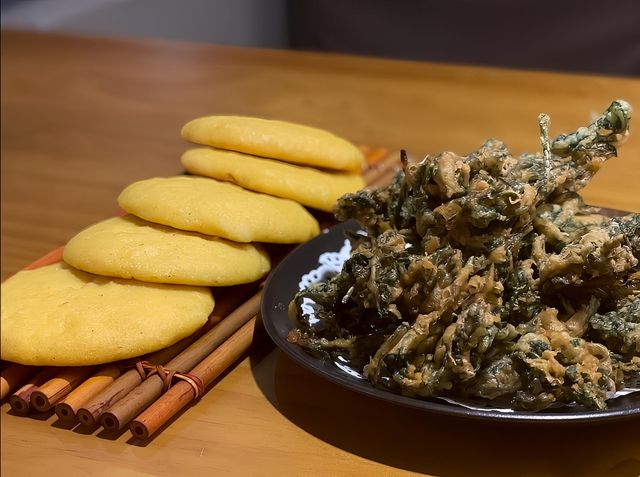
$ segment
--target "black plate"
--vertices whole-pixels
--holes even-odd
[[[470,418],[506,421],[551,422],[601,421],[627,418],[640,415],[640,393],[635,393],[610,401],[608,409],[600,411],[580,410],[570,407],[561,407],[541,412],[516,411],[507,413],[489,409],[470,409],[438,400],[425,400],[397,395],[385,390],[373,387],[368,381],[350,375],[335,366],[332,362],[314,357],[298,346],[289,343],[286,338],[293,325],[288,315],[288,306],[298,289],[300,278],[305,274],[318,267],[318,257],[324,252],[338,252],[344,243],[346,230],[357,230],[356,223],[348,222],[336,226],[312,240],[300,246],[287,256],[271,274],[265,286],[262,305],[262,318],[267,332],[279,348],[298,363],[320,376],[337,384],[371,397],[419,410]]]

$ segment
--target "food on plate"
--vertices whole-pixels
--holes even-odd
[[[364,156],[360,150],[348,141],[322,129],[282,121],[238,116],[209,116],[192,120],[182,128],[182,137],[188,141],[199,144],[271,158],[299,164],[346,171],[358,172],[364,164]]]
[[[225,286],[251,282],[263,277],[270,269],[270,258],[260,245],[232,242],[221,238],[175,229],[167,226],[151,223],[131,215],[108,219],[86,228],[71,239],[65,247],[64,260],[74,267],[87,272],[114,277],[127,278],[148,282],[204,286]]]
[[[214,300],[209,288],[145,283],[136,281],[97,276],[77,270],[64,263],[58,263],[33,270],[21,271],[1,284],[1,359],[28,365],[82,366],[109,362],[138,356],[164,348],[191,334],[204,325],[214,307]]]
[[[235,152],[206,148],[194,148],[186,151],[181,158],[183,166],[191,173],[231,182],[250,190],[296,201],[303,205],[330,212],[340,196],[350,192],[354,192],[364,187],[364,182],[360,174],[322,171],[317,169],[290,164],[276,160],[262,158]]]
[[[19,273],[2,284],[2,359],[30,365],[81,366],[120,360],[141,355],[164,348],[193,333],[205,323],[215,303],[209,287],[235,285],[257,281],[270,271],[270,258],[260,242],[289,244],[307,241],[320,233],[318,221],[301,203],[329,211],[342,193],[356,191],[363,185],[362,178],[353,172],[324,171],[238,153],[201,148],[186,152],[183,161],[192,172],[213,177],[182,176],[142,180],[125,187],[117,201],[129,215],[104,220],[81,231],[64,247],[63,262]],[[284,122],[234,117],[212,117],[192,121],[184,127],[184,137],[193,141],[297,162],[357,171],[363,163],[362,153],[350,143],[327,132]],[[218,163],[220,155],[242,159]]]
[[[164,178],[153,178],[135,182],[124,189],[118,199],[119,205],[127,212],[149,221],[183,230],[199,232],[203,234],[217,236],[238,242],[296,243],[305,241],[319,234],[319,226],[317,220],[299,204],[293,201],[248,191],[228,182],[221,182],[209,178],[190,176],[177,176]]]
[[[548,117],[541,115],[542,153],[513,157],[501,141],[491,140],[464,158],[449,151],[411,165],[403,154],[401,170],[388,187],[349,194],[340,199],[335,213],[339,220],[356,219],[366,233],[352,236],[353,250],[338,276],[299,291],[292,303],[298,327],[289,334],[289,341],[320,355],[350,360],[374,385],[409,396],[429,398],[436,396],[485,398],[520,409],[539,410],[556,403],[579,403],[591,409],[606,408],[606,400],[640,372],[640,214],[611,218],[584,204],[578,193],[606,160],[617,155],[617,147],[628,133],[631,108],[623,101],[616,101],[589,126],[550,141],[547,136]],[[315,314],[308,313],[309,300],[314,303]]]

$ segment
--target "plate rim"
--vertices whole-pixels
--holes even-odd
[[[294,279],[293,275],[285,276],[290,268],[302,267],[305,262],[312,261],[300,275],[295,274],[295,282],[317,265],[320,253],[339,251],[339,245],[328,246],[333,240],[344,244],[346,230],[355,231],[361,229],[355,221],[351,220],[325,229],[315,238],[298,246],[287,255],[268,276],[264,287],[261,314],[263,325],[267,333],[281,351],[300,365],[316,375],[351,391],[389,403],[425,412],[429,412],[454,417],[490,421],[538,423],[574,423],[599,422],[626,419],[640,416],[640,406],[620,409],[590,410],[578,412],[532,412],[515,410],[511,412],[467,408],[433,400],[416,398],[401,395],[373,386],[369,381],[352,377],[329,362],[313,356],[302,348],[287,341],[286,336],[281,333],[276,325],[281,321],[289,325],[289,330],[293,329],[293,324],[288,315],[288,306],[293,295],[286,301],[282,300],[280,289],[284,281]],[[316,247],[321,249],[318,253],[312,252]],[[332,372],[327,371],[326,366],[332,366]]]

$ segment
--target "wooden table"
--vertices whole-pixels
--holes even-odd
[[[118,191],[136,179],[180,173],[179,155],[186,147],[178,132],[188,119],[207,114],[238,114],[285,119],[327,128],[357,143],[407,149],[414,157],[449,149],[465,154],[492,136],[503,139],[515,153],[539,150],[537,116],[543,110],[552,116],[552,135],[586,124],[592,112],[601,112],[614,98],[623,98],[640,108],[640,80],[514,71],[169,42],[98,39],[10,32],[2,34],[2,279],[51,249],[62,244],[83,227],[114,214]],[[2,405],[2,475],[30,475],[47,470],[51,475],[409,475],[415,473],[449,476],[566,475],[633,476],[640,474],[640,420],[577,426],[533,426],[467,421],[412,411],[373,401],[322,380],[296,365],[265,341],[202,398],[145,446],[131,445],[128,432],[119,436],[89,435],[59,427],[54,416],[42,421],[9,415],[7,403]],[[590,203],[640,212],[640,136],[637,132],[583,193]]]

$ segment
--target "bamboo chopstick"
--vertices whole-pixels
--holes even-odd
[[[30,379],[9,398],[9,402],[12,410],[19,415],[28,415],[31,411],[31,406],[30,397],[33,392],[37,391],[39,387],[55,376],[59,371],[59,369],[52,367],[47,367],[43,369]]]
[[[99,392],[105,388],[115,380],[121,373],[121,368],[116,364],[110,364],[100,368],[97,372],[80,384],[76,389],[72,391],[61,401],[55,405],[55,414],[62,420],[72,420],[76,419],[76,414],[79,408]]]
[[[0,399],[4,399],[8,394],[14,390],[21,384],[33,376],[38,372],[39,368],[34,366],[28,366],[15,363],[10,363],[4,370],[3,368],[0,378]]]
[[[91,374],[94,369],[91,365],[81,367],[69,367],[61,368],[55,377],[44,383],[30,394],[30,404],[36,411],[45,412],[49,410],[59,401],[80,384],[85,378]]]
[[[28,265],[23,269],[27,270],[31,270],[39,268],[44,266],[62,261],[62,258],[64,250],[64,246],[60,246],[45,255],[37,260]]]
[[[252,297],[211,330],[202,336],[188,348],[182,352],[166,364],[167,369],[183,373],[188,372],[254,316],[258,313],[262,295],[261,290]],[[137,415],[162,394],[164,384],[161,375],[155,374],[150,376],[127,395],[112,405],[102,414],[101,423],[106,430],[113,431],[123,428]]]
[[[395,152],[388,155],[386,149],[381,149],[381,154],[387,154],[379,158],[378,159],[376,154],[376,161],[368,163],[368,167],[364,170],[363,177],[367,186],[375,186],[386,185],[386,182],[392,178],[400,167],[400,154]]]
[[[146,440],[190,402],[196,398],[196,390],[185,381],[179,381],[134,420],[131,422],[130,429],[135,438]],[[249,348],[253,339],[257,317],[255,316],[244,325],[212,353],[191,370],[190,374],[200,378],[205,388],[243,355]]]
[[[143,380],[136,369],[130,369],[123,372],[109,385],[83,404],[75,413],[78,418],[80,423],[88,427],[95,427],[98,423],[99,417],[106,408],[123,397],[138,385]],[[185,338],[172,346],[146,356],[146,360],[156,363],[164,363],[188,346],[189,342],[189,338]]]
[[[80,423],[88,427],[93,427],[97,425],[103,412],[124,397],[144,380],[136,368],[124,372],[110,384],[88,400],[77,409],[76,415]],[[254,291],[257,285],[237,287],[218,301],[208,322],[213,325],[220,322],[240,304],[244,301],[249,294]],[[152,363],[163,365],[183,351],[199,338],[200,334],[195,334],[182,340],[170,347],[151,354],[144,359]],[[207,331],[206,327],[201,331]]]
[[[133,369],[123,373],[110,384],[88,400],[77,409],[76,416],[80,423],[88,427],[95,427],[98,423],[98,419],[101,414],[111,403],[116,401],[125,395],[138,384],[141,380],[140,376],[137,370]]]

